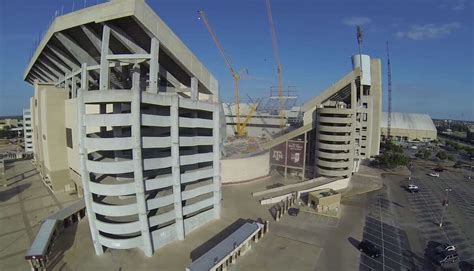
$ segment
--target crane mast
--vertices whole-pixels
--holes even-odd
[[[278,89],[279,103],[280,128],[283,128],[285,124],[284,115],[283,85],[282,80],[282,65],[281,65],[279,53],[275,30],[273,20],[270,0],[266,0],[266,4],[269,23],[272,40],[272,43],[274,55],[277,66]]]
[[[239,73],[236,73],[232,66],[228,57],[225,52],[216,35],[214,31],[210,25],[206,15],[205,15],[204,11],[198,11],[198,18],[202,19],[215,44],[219,51],[221,55],[233,78],[234,84],[234,97],[236,105],[236,128],[238,136],[245,136],[245,127],[241,126],[240,113],[240,100],[238,88],[239,86],[239,81],[240,77]]]
[[[387,77],[388,84],[388,106],[387,125],[387,140],[391,140],[391,123],[392,103],[392,88],[391,71],[391,67],[389,49],[389,45],[387,40],[386,44],[387,58],[387,73],[388,79]]]

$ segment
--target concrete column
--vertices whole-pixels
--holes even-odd
[[[179,98],[177,94],[174,94],[171,99],[170,115],[171,125],[171,153],[172,165],[173,187],[174,204],[175,216],[175,223],[178,240],[184,240],[185,234],[184,224],[183,217],[182,204],[180,172],[180,165],[179,142]]]
[[[213,172],[213,181],[214,211],[215,219],[220,218],[221,208],[221,197],[222,199],[221,190],[220,164],[221,151],[220,148],[220,114],[219,109],[220,103],[214,103],[213,120]]]
[[[72,98],[76,98],[77,96],[77,89],[76,80],[76,76],[72,76],[71,81],[71,96]]]
[[[159,59],[159,42],[154,36],[151,40],[150,59],[150,64],[149,62],[150,67],[149,72],[149,87],[148,91],[152,93],[157,93],[158,91],[158,81]]]
[[[101,48],[100,69],[99,89],[101,90],[105,90],[109,89],[109,67],[107,57],[109,50],[110,26],[104,25],[103,28],[102,39]]]
[[[191,77],[191,99],[194,100],[198,100],[198,81],[196,77]]]
[[[141,93],[139,85],[140,83],[140,71],[139,67],[136,63],[132,71],[132,89],[131,114],[132,120],[131,135],[131,139],[133,142],[133,147],[132,151],[133,155],[134,171],[134,180],[136,197],[138,210],[138,214],[143,242],[143,246],[142,248],[146,256],[151,257],[153,253],[153,249],[149,227],[149,223],[147,215],[147,211],[143,175],[143,166],[141,142],[141,112],[140,108],[141,104]]]
[[[86,137],[86,128],[84,122],[85,112],[85,108],[83,96],[83,92],[86,92],[88,84],[87,66],[84,62],[82,65],[81,82],[81,88],[78,92],[77,105],[78,129],[78,144],[80,167],[81,177],[87,214],[89,219],[89,226],[94,247],[95,251],[97,255],[102,255],[104,251],[102,246],[99,242],[98,237],[98,231],[96,227],[96,219],[95,214],[92,210],[92,201],[93,203],[92,195],[90,192],[89,186],[90,176],[86,165],[87,153],[84,146],[84,140]]]

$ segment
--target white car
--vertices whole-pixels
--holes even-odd
[[[439,178],[440,175],[438,174],[440,173],[432,172],[428,174],[430,175],[429,176],[435,177]]]
[[[419,191],[419,187],[417,185],[413,184],[409,184],[408,186],[408,190],[413,193],[417,193]]]
[[[438,254],[441,253],[451,251],[456,251],[456,247],[453,245],[449,244],[445,243],[447,244],[442,244],[436,247],[435,249]]]

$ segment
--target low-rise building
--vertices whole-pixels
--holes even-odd
[[[402,113],[395,112],[391,112],[391,138],[397,141],[432,141],[437,139],[437,130],[431,118],[428,114]],[[381,133],[382,141],[387,136],[388,128],[388,115],[387,111],[382,113],[381,128]]]
[[[31,123],[32,125],[31,113],[30,109],[24,109],[23,112],[23,118],[24,148],[26,153],[32,153],[33,151],[33,133]]]

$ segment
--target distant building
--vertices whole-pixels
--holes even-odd
[[[403,113],[399,113],[393,112],[391,116],[391,135],[392,139],[399,141],[411,141],[415,140],[424,141],[431,141],[437,139],[437,130],[430,116],[426,114]],[[387,111],[382,113],[381,128],[381,135],[383,140],[387,135],[388,119],[388,115]]]
[[[4,119],[0,119],[0,130],[15,128],[17,128],[21,126],[22,124],[20,120],[15,118],[6,118]]]
[[[24,109],[23,112],[23,124],[24,144],[25,152],[30,153],[34,152],[33,151],[33,133],[31,123],[32,125],[31,112],[29,109]]]

